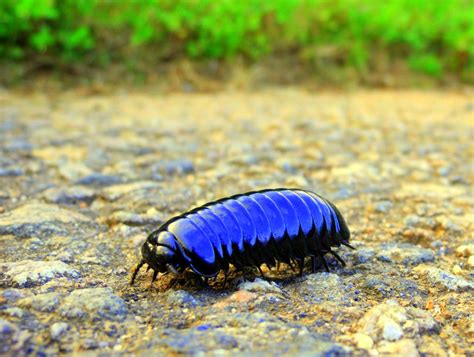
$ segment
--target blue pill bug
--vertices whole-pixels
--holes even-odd
[[[132,273],[131,284],[133,284],[140,269],[145,264],[154,271],[152,282],[160,272],[178,275],[189,268],[200,277],[214,277],[223,269],[226,279],[230,265],[242,270],[246,267],[257,267],[262,274],[260,266],[265,263],[270,269],[281,262],[288,264],[293,269],[295,263],[299,265],[300,276],[303,272],[305,257],[311,257],[313,273],[316,269],[318,260],[330,271],[324,255],[330,253],[344,266],[344,260],[331,248],[343,245],[354,249],[349,243],[350,233],[344,218],[334,204],[314,192],[300,189],[279,188],[248,192],[217,200],[195,208],[178,216],[171,218],[148,236],[141,249],[142,258]]]

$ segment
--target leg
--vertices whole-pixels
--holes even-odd
[[[349,248],[353,250],[356,250],[356,248],[352,246],[348,243],[344,242],[341,243],[341,244],[348,247]]]
[[[247,273],[247,270],[244,265],[241,270],[243,274],[243,276],[245,281],[249,280]]]
[[[312,274],[314,274],[316,270],[316,258],[315,256],[311,256],[312,272]]]
[[[257,266],[258,269],[263,279],[265,279],[264,273],[263,272],[260,266]]]
[[[328,252],[333,255],[341,264],[342,266],[346,266],[346,264],[344,260],[335,252],[331,250]]]
[[[132,275],[130,284],[133,285],[137,275],[139,271],[145,263],[146,262],[142,260],[140,263],[138,263],[133,272]]]
[[[177,278],[173,277],[170,281],[168,285],[167,285],[165,289],[168,290],[175,286],[178,280]]]
[[[301,277],[303,276],[304,262],[304,258],[303,258],[299,260],[300,265],[299,268],[299,276]]]
[[[153,283],[156,279],[158,275],[158,271],[154,270],[153,273],[152,279],[151,279],[149,287],[151,289],[153,285]]]
[[[201,287],[207,287],[208,285],[208,279],[207,277],[203,277],[197,274],[194,274],[194,277],[197,284]]]
[[[325,268],[326,272],[329,272],[329,267],[326,260],[325,259],[324,255],[322,254],[318,256],[320,257],[320,258],[323,263],[323,264]]]
[[[169,272],[176,276],[180,275],[179,274],[179,273],[176,269],[175,267],[170,264],[166,264],[166,267]]]
[[[296,272],[293,264],[291,260],[291,258],[288,263],[288,264],[293,272]]]

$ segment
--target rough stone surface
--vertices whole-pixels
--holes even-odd
[[[37,235],[41,235],[64,234],[68,232],[68,227],[84,223],[90,222],[91,219],[79,213],[62,208],[54,205],[36,202],[26,204],[15,209],[0,216],[0,235],[14,235],[20,237],[29,237]]]
[[[231,315],[208,315],[198,325],[186,330],[166,329],[164,335],[154,339],[154,343],[166,347],[169,352],[177,353],[196,354],[219,350],[230,352],[237,349],[243,352],[258,351],[274,354],[282,353],[282,347],[287,355],[303,354],[310,354],[314,356],[323,356],[340,354],[344,353],[344,347],[331,341],[326,337],[311,333],[304,327],[286,323],[268,314],[256,312],[258,313],[238,313]],[[268,333],[272,334],[273,338],[272,343],[266,343],[265,339],[268,338]],[[287,344],[289,338],[296,343]]]
[[[274,293],[281,294],[282,290],[279,288],[275,282],[269,282],[259,278],[256,278],[255,281],[251,282],[244,282],[239,285],[239,289],[254,292],[261,292]]]
[[[406,308],[399,305],[397,301],[391,300],[375,306],[368,311],[358,322],[358,331],[369,336],[375,341],[396,341],[402,338],[406,334],[412,335],[424,331],[434,331],[437,325],[436,322],[429,312],[420,309],[412,308]]]
[[[51,203],[64,204],[72,204],[85,203],[89,204],[95,199],[96,195],[95,191],[87,187],[73,186],[74,187],[58,188],[52,188],[44,192],[43,197],[44,195],[45,200]]]
[[[385,243],[381,245],[377,258],[382,261],[388,262],[392,262],[397,261],[409,265],[416,265],[427,262],[431,262],[435,260],[435,255],[431,250],[419,247],[411,244],[405,243]]]
[[[69,181],[75,181],[79,177],[86,177],[92,174],[92,170],[82,163],[68,161],[61,163],[58,168],[59,174],[65,179]]]
[[[307,276],[305,280],[301,285],[301,292],[308,299],[315,303],[322,304],[350,304],[356,294],[356,288],[352,284],[348,284],[338,275],[334,273],[329,273],[323,272],[310,275]]]
[[[159,187],[158,183],[151,181],[145,181],[141,182],[137,182],[126,184],[116,185],[107,187],[102,191],[102,195],[106,200],[110,201],[114,201],[126,195],[134,192],[140,190],[144,191],[155,188]]]
[[[7,320],[0,318],[0,353],[5,354],[9,351],[10,347],[11,346],[16,344],[16,337],[18,333],[18,330],[15,325],[14,325]]]
[[[471,255],[468,259],[468,265],[470,268],[474,268],[474,255]]]
[[[24,174],[23,170],[19,168],[0,168],[0,177],[5,176],[20,176]]]
[[[71,327],[65,322],[56,322],[50,326],[50,333],[51,337],[53,340],[57,340],[61,338],[68,330]]]
[[[425,276],[429,282],[433,285],[437,285],[453,291],[461,291],[474,290],[474,282],[452,274],[444,270],[434,267],[425,266],[421,266],[414,270]]]
[[[120,177],[113,175],[107,175],[99,173],[93,173],[91,174],[86,176],[80,179],[75,182],[79,185],[92,186],[110,186],[112,185],[121,183],[123,181]]]
[[[51,312],[55,310],[59,304],[60,298],[59,294],[52,292],[54,293],[48,293],[35,295],[28,297],[24,298],[17,302],[18,306],[25,308],[31,308],[38,311],[47,312]]]
[[[420,355],[417,349],[415,341],[411,339],[405,339],[395,342],[384,343],[380,347],[378,351],[383,355],[395,356],[399,356],[416,357]]]
[[[176,305],[182,307],[190,306],[193,307],[197,306],[199,303],[193,296],[193,295],[185,291],[180,290],[174,291],[172,290],[167,292],[167,302],[171,305]]]
[[[119,211],[113,213],[104,220],[110,225],[121,223],[130,226],[141,226],[154,224],[155,225],[159,225],[164,222],[163,216],[159,214],[137,214],[129,212]]]
[[[185,159],[179,159],[175,160],[167,160],[159,162],[152,166],[152,172],[156,175],[157,173],[161,174],[172,175],[179,175],[188,174],[194,172],[194,167],[193,163],[189,160]]]
[[[65,317],[72,318],[81,318],[86,317],[90,319],[95,319],[97,316],[113,320],[123,320],[127,313],[127,308],[123,300],[114,294],[110,288],[88,288],[73,291],[70,295],[63,299],[60,309],[60,314]]]
[[[473,255],[474,255],[474,243],[469,243],[471,244],[460,245],[460,246],[456,248],[456,253],[458,256],[465,257],[469,257]]]
[[[472,159],[473,155],[472,94],[468,88],[455,91],[375,91],[327,92],[292,89],[263,89],[257,92],[238,92],[163,95],[127,90],[106,93],[84,88],[61,91],[0,91],[0,356],[111,355],[169,355],[394,356],[473,356],[472,333],[474,211]],[[205,287],[187,270],[176,280],[164,273],[151,285],[152,272],[142,268],[133,287],[129,285],[131,269],[141,260],[141,246],[148,235],[168,218],[215,199],[247,191],[284,186],[313,190],[334,202],[350,227],[353,250],[343,246],[333,248],[347,263],[344,267],[330,254],[326,254],[329,272],[317,260],[316,273],[311,275],[311,259],[306,260],[302,277],[283,262],[278,269],[261,266],[265,280],[255,268],[242,273],[231,266],[225,286],[223,271]]]
[[[15,285],[19,287],[25,288],[37,285],[42,285],[53,279],[65,277],[71,279],[76,279],[81,276],[80,272],[62,261],[39,261],[25,260],[20,262],[4,263],[0,264],[1,273],[6,276],[7,280],[11,281]]]
[[[352,337],[353,340],[357,347],[364,350],[369,350],[373,348],[374,342],[372,338],[368,335],[364,333],[355,333]]]

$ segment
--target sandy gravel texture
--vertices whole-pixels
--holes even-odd
[[[19,355],[34,353],[53,355],[61,352],[197,354],[223,355],[254,352],[287,355],[474,355],[474,244],[473,225],[474,141],[472,92],[408,91],[307,92],[296,88],[253,92],[224,92],[216,94],[162,94],[130,92],[89,96],[78,90],[52,94],[0,91],[0,354]],[[226,288],[222,288],[222,275],[206,289],[196,285],[190,277],[171,286],[171,276],[162,277],[150,287],[151,273],[141,272],[134,287],[129,286],[130,271],[140,258],[140,247],[148,233],[169,217],[211,200],[241,192],[272,187],[302,187],[319,193],[338,205],[350,228],[355,252],[341,246],[337,251],[347,262],[346,268],[329,258],[331,271],[310,274],[309,266],[302,278],[283,265],[281,271],[262,269],[269,280],[245,281],[241,274],[234,271]]]

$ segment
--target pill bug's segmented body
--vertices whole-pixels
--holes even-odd
[[[302,273],[304,258],[308,256],[312,258],[314,271],[317,258],[329,269],[323,255],[329,253],[333,255],[343,264],[343,260],[331,248],[342,245],[349,246],[350,232],[340,212],[331,202],[312,192],[304,190],[279,188],[245,193],[211,202],[168,220],[161,227],[150,234],[142,248],[143,259],[137,266],[132,276],[132,285],[140,268],[146,263],[154,272],[153,281],[159,272],[170,272],[177,274],[190,267],[197,275],[205,277],[214,277],[222,270],[227,273],[230,264],[240,269],[249,266],[259,267],[263,264],[273,267],[278,261],[291,265],[295,261],[300,263],[300,271]]]

